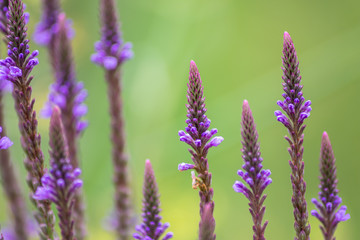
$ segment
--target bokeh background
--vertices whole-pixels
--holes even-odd
[[[359,1],[292,1],[184,0],[180,1],[164,0],[143,1],[117,0],[125,40],[133,42],[134,58],[123,66],[123,79],[127,140],[127,151],[131,158],[130,164],[134,206],[139,217],[141,206],[141,192],[145,158],[151,158],[160,188],[163,220],[170,223],[176,239],[188,240],[197,238],[199,217],[198,210],[198,192],[191,188],[190,172],[178,172],[177,165],[181,162],[191,162],[187,145],[179,141],[177,131],[185,128],[186,102],[186,87],[190,59],[196,60],[203,82],[209,118],[225,140],[220,146],[211,150],[208,156],[213,179],[215,206],[216,230],[218,239],[252,239],[252,223],[245,197],[233,191],[232,184],[239,179],[235,172],[242,166],[240,135],[240,122],[242,101],[247,98],[253,111],[258,131],[265,168],[271,169],[273,182],[267,189],[267,194],[265,219],[269,220],[266,235],[267,239],[293,239],[294,235],[287,147],[284,137],[286,130],[275,118],[273,112],[278,109],[276,101],[281,98],[281,56],[284,31],[288,31],[293,38],[298,54],[306,99],[311,99],[313,110],[307,122],[304,145],[305,177],[307,184],[306,196],[309,210],[315,209],[310,199],[318,195],[319,155],[321,136],[324,130],[329,132],[337,160],[340,195],[347,206],[352,219],[340,224],[336,233],[337,239],[360,239],[359,170],[360,165],[358,152],[360,144],[359,131],[360,49],[359,45],[360,31]],[[87,103],[89,110],[87,118],[91,124],[81,139],[81,155],[89,234],[89,240],[115,238],[106,229],[104,220],[112,210],[113,190],[111,180],[112,172],[110,152],[108,104],[106,94],[106,88],[102,69],[92,64],[89,59],[93,51],[93,43],[99,39],[98,0],[63,0],[63,9],[73,21],[76,34],[73,44],[78,80],[83,81],[89,93]],[[41,109],[46,99],[49,85],[53,80],[46,50],[32,43],[31,48],[40,50],[40,64],[34,71],[33,87],[37,110]],[[20,147],[16,117],[11,96],[7,96],[6,118],[9,137],[16,143],[10,150],[26,193],[24,168],[22,162],[24,155]],[[30,36],[41,15],[40,0],[25,1],[31,15],[29,28]],[[48,162],[48,120],[41,118],[39,128],[42,138],[42,147]],[[0,222],[4,227],[9,214],[4,196],[0,191]],[[310,215],[311,239],[322,239],[317,220]]]

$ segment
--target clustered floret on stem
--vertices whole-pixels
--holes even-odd
[[[334,234],[336,229],[339,222],[346,221],[350,218],[350,214],[346,214],[347,207],[344,205],[339,208],[340,204],[342,203],[342,199],[338,195],[337,183],[338,183],[336,172],[335,158],[328,134],[324,131],[322,138],[321,148],[320,155],[320,185],[319,200],[313,197],[312,201],[315,205],[318,210],[312,210],[311,213],[314,216],[321,222],[322,226],[320,226],[323,235],[325,240],[335,240]]]
[[[159,214],[161,210],[160,207],[158,188],[156,181],[155,176],[150,160],[146,160],[145,164],[145,168],[143,190],[143,205],[142,214],[143,222],[135,228],[137,232],[133,234],[134,239],[145,240],[160,240],[161,236],[166,230],[169,226],[168,222],[163,224],[160,222],[162,218]],[[173,233],[169,231],[161,240],[167,240],[173,237]]]
[[[7,149],[14,144],[13,143],[7,136],[2,136],[4,137],[0,137],[0,150],[3,149]],[[0,133],[2,132],[2,128],[0,125]]]
[[[263,204],[267,196],[262,193],[268,185],[272,183],[272,179],[269,177],[271,173],[270,170],[264,170],[262,164],[263,160],[260,151],[260,146],[258,142],[258,135],[252,112],[247,100],[244,99],[241,126],[242,124],[241,132],[243,149],[242,149],[244,164],[242,168],[246,171],[238,170],[238,174],[249,187],[245,185],[240,181],[236,181],[233,187],[235,191],[243,194],[249,201],[250,211],[254,223],[253,228],[254,233],[253,238],[255,240],[265,240],[264,234],[268,221],[266,221],[262,226],[262,221],[265,211],[265,207]]]
[[[296,233],[295,240],[309,240],[310,226],[308,223],[308,215],[306,199],[305,200],[306,183],[304,179],[303,143],[304,137],[303,133],[306,125],[303,125],[305,119],[309,117],[311,109],[311,100],[305,101],[302,91],[301,79],[299,67],[299,63],[293,42],[289,34],[285,31],[284,35],[283,54],[282,60],[283,62],[283,77],[282,75],[284,92],[282,95],[284,99],[283,101],[278,101],[277,103],[287,115],[286,117],[281,111],[274,111],[278,121],[282,123],[287,128],[290,135],[290,138],[286,136],[285,139],[289,142],[290,146],[288,149],[291,159],[289,162],[292,172],[291,179],[293,191],[292,200],[295,221],[294,226]]]
[[[73,228],[74,224],[72,213],[74,204],[74,198],[76,194],[76,190],[82,186],[82,180],[78,178],[81,173],[80,168],[73,169],[73,168],[68,157],[67,146],[61,119],[61,113],[59,107],[54,107],[50,123],[49,137],[50,139],[49,146],[50,144],[50,156],[51,158],[50,163],[51,167],[50,171],[43,176],[41,180],[42,182],[42,186],[38,187],[33,197],[36,200],[43,201],[48,200],[56,204],[60,221],[59,224],[63,239],[69,240],[73,240],[74,238]]]
[[[197,178],[192,172],[193,186],[194,189],[199,188],[200,202],[200,216],[203,217],[205,205],[210,204],[208,207],[212,208],[210,212],[212,213],[214,208],[213,195],[213,188],[211,188],[211,175],[208,164],[207,155],[209,148],[218,146],[223,140],[223,138],[219,136],[212,138],[218,131],[216,128],[209,130],[211,121],[207,118],[205,104],[205,98],[203,95],[203,90],[202,83],[198,69],[194,61],[191,61],[190,66],[189,80],[187,94],[187,121],[186,119],[187,126],[184,133],[181,129],[178,133],[180,137],[180,141],[184,142],[191,146],[189,150],[193,164],[183,163],[179,164],[178,169],[180,171],[194,169],[198,174]],[[200,229],[199,233],[203,232],[202,227],[206,226],[214,227],[210,230],[206,230],[212,232],[211,237],[215,239],[214,229],[215,231],[215,219],[213,224],[201,224],[199,225]]]

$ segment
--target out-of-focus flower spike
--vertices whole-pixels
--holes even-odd
[[[335,158],[328,134],[324,131],[322,138],[320,157],[320,183],[319,202],[316,198],[312,200],[318,210],[312,210],[311,213],[314,216],[321,222],[322,226],[320,226],[325,239],[329,239],[331,240],[335,239],[334,235],[336,229],[339,222],[343,221],[347,221],[350,217],[346,212],[347,207],[344,205],[339,208],[339,207],[342,202],[341,198],[338,195],[336,170]]]
[[[215,240],[216,238],[216,236],[214,232],[215,230],[215,220],[213,216],[214,205],[213,203],[209,203],[204,206],[204,212],[202,216],[201,215],[201,220],[199,224],[199,240]]]
[[[96,64],[102,66],[105,72],[105,79],[107,83],[108,98],[110,107],[111,127],[111,138],[113,146],[112,157],[114,168],[115,202],[115,216],[118,220],[116,230],[118,239],[126,240],[129,238],[131,229],[132,207],[130,203],[130,196],[131,190],[129,185],[128,162],[128,157],[125,151],[125,135],[123,111],[122,91],[121,67],[125,61],[132,57],[131,44],[123,44],[116,4],[115,0],[100,0],[101,40],[95,44],[95,49],[96,53],[91,56],[91,60]]]

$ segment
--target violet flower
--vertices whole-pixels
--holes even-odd
[[[38,50],[30,54],[27,36],[26,17],[24,13],[24,6],[22,0],[9,0],[8,25],[8,34],[7,38],[8,46],[8,57],[4,60],[0,60],[0,79],[11,81],[14,86],[13,94],[15,101],[15,106],[19,119],[19,126],[21,134],[21,141],[23,149],[27,156],[24,161],[25,166],[28,173],[27,182],[32,194],[42,184],[41,179],[44,173],[44,159],[40,144],[40,136],[37,129],[37,124],[36,113],[33,108],[35,101],[31,96],[32,90],[30,84],[33,79],[30,75],[32,70],[38,63],[37,54],[38,56]],[[32,201],[37,208],[36,219],[41,227],[40,237],[47,240],[54,238],[53,231],[53,224],[54,216],[48,201]]]
[[[191,155],[191,158],[194,164],[183,163],[179,164],[178,169],[180,171],[191,169],[197,170],[198,176],[192,175],[194,189],[199,188],[200,202],[200,215],[203,219],[204,209],[205,205],[210,204],[214,205],[213,196],[213,188],[211,188],[211,175],[208,164],[207,155],[209,148],[218,146],[223,140],[223,138],[219,136],[212,138],[218,131],[216,128],[209,130],[211,120],[205,114],[207,110],[205,107],[205,98],[203,95],[203,90],[202,83],[198,69],[194,61],[191,61],[190,68],[188,88],[187,95],[188,105],[186,105],[187,109],[187,115],[188,119],[186,120],[187,126],[184,131],[179,131],[180,140],[190,145],[192,149],[188,149]],[[215,234],[211,237],[215,239]],[[215,227],[215,223],[211,226]],[[214,232],[214,228],[210,231]]]
[[[51,55],[52,53],[52,48],[54,47],[54,43],[58,29],[57,22],[58,24],[58,15],[62,12],[59,0],[42,0],[42,12],[41,21],[37,25],[33,37],[34,40],[37,44],[48,47]],[[66,19],[68,39],[74,37],[74,32],[71,26],[71,21]]]
[[[162,239],[161,236],[166,231],[169,226],[168,223],[163,224],[159,221],[163,218],[159,215],[161,210],[160,207],[158,188],[156,181],[155,176],[150,160],[146,160],[145,165],[144,181],[143,190],[143,207],[142,212],[143,222],[135,228],[137,232],[133,234],[134,239],[145,240],[167,240],[173,237],[173,233],[171,232],[167,233]]]
[[[266,221],[262,226],[262,221],[265,211],[265,207],[263,204],[267,196],[262,193],[268,185],[272,183],[272,179],[269,177],[271,173],[270,170],[264,170],[263,168],[260,150],[260,146],[258,142],[258,135],[252,113],[247,100],[244,100],[243,105],[242,119],[241,123],[242,127],[241,132],[243,149],[242,149],[244,164],[242,168],[246,171],[238,170],[238,174],[248,186],[237,180],[233,186],[235,191],[243,194],[249,201],[250,211],[254,223],[253,228],[254,233],[253,238],[255,240],[265,240],[264,234],[268,221]]]
[[[128,163],[128,157],[125,152],[125,135],[123,111],[123,104],[121,94],[121,67],[124,62],[132,57],[131,44],[123,44],[122,35],[120,31],[118,18],[116,10],[117,8],[114,0],[100,0],[100,16],[102,33],[101,40],[95,44],[96,53],[91,56],[92,61],[98,65],[104,67],[107,84],[108,97],[110,106],[111,128],[112,154],[112,159],[114,167],[115,203],[115,214],[118,225],[116,229],[118,239],[125,240],[129,239],[131,228],[131,222],[132,208],[130,202],[130,190],[127,167]]]
[[[6,136],[2,136],[4,137],[0,137],[0,150],[8,149],[9,147],[13,145],[13,142]],[[2,132],[2,128],[0,125],[0,133]]]
[[[347,207],[344,205],[340,207],[342,200],[338,195],[336,171],[335,158],[328,134],[324,131],[322,138],[321,150],[320,155],[320,184],[319,201],[313,197],[312,201],[318,210],[312,210],[311,213],[314,216],[321,222],[322,226],[320,228],[323,234],[325,240],[335,240],[334,234],[336,229],[339,222],[343,221],[347,221],[350,217],[346,212]]]
[[[49,139],[50,137],[50,156],[51,158],[50,163],[51,167],[50,172],[45,174],[41,179],[42,185],[37,188],[36,192],[33,196],[34,199],[40,201],[48,200],[56,204],[60,221],[59,224],[61,231],[62,239],[71,240],[75,239],[73,231],[74,222],[72,216],[74,202],[74,198],[76,194],[76,190],[82,186],[82,181],[78,177],[81,173],[80,168],[73,169],[73,168],[68,157],[67,146],[61,119],[61,113],[59,107],[54,107],[53,113],[50,122]]]
[[[283,89],[285,93],[282,94],[284,101],[278,101],[277,103],[287,115],[286,117],[281,111],[274,111],[278,121],[282,123],[287,128],[290,135],[290,138],[286,136],[285,139],[289,142],[290,146],[288,149],[291,159],[289,163],[292,171],[291,178],[293,193],[292,198],[292,202],[294,210],[294,215],[295,221],[294,226],[296,233],[295,240],[309,240],[310,226],[308,223],[308,215],[306,199],[305,200],[306,183],[304,179],[303,145],[302,146],[304,137],[303,133],[306,125],[303,125],[305,119],[309,117],[311,109],[311,101],[305,101],[302,91],[301,79],[298,60],[293,42],[289,34],[285,31],[284,35],[283,54],[282,60],[283,62]]]

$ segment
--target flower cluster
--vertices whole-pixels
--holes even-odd
[[[183,171],[191,169],[199,170],[206,160],[206,156],[208,152],[209,148],[218,146],[224,139],[220,136],[212,138],[218,131],[216,128],[209,130],[211,120],[207,118],[205,104],[205,97],[203,97],[203,88],[199,72],[194,61],[191,61],[190,66],[190,71],[187,95],[187,100],[189,104],[186,105],[187,109],[187,115],[185,133],[182,129],[178,133],[181,141],[186,143],[192,147],[194,151],[190,150],[194,164],[182,163],[178,165],[178,170]],[[196,154],[201,153],[201,157]]]
[[[336,171],[335,158],[330,141],[328,134],[324,131],[322,138],[321,150],[320,155],[320,184],[319,201],[313,197],[312,202],[314,203],[318,210],[312,210],[311,214],[317,218],[322,224],[320,227],[325,239],[329,239],[331,240],[335,239],[333,235],[339,222],[348,220],[351,217],[346,212],[347,207],[344,205],[339,208],[340,204],[342,203],[342,199],[338,195]]]
[[[145,240],[159,240],[161,236],[166,230],[170,225],[167,223],[163,224],[160,222],[161,218],[160,214],[160,204],[157,184],[156,181],[155,176],[150,160],[146,160],[145,165],[143,192],[144,197],[143,200],[143,207],[142,212],[143,222],[135,228],[139,232],[133,234],[134,239]],[[173,237],[173,233],[169,232],[161,240],[167,240]]]
[[[102,27],[102,35],[101,40],[95,43],[95,49],[96,53],[91,56],[91,60],[96,64],[103,67],[108,70],[114,70],[118,68],[121,64],[127,60],[131,59],[133,55],[131,43],[124,43],[122,39],[122,34],[119,29],[118,18],[114,10],[115,4],[114,0],[100,0],[100,7]]]
[[[13,143],[8,137],[4,136],[0,138],[0,149],[6,149],[13,145]],[[0,133],[2,132],[2,128],[0,125]]]
[[[244,164],[242,167],[244,171],[238,169],[238,174],[249,187],[245,186],[241,181],[236,181],[233,187],[235,191],[244,194],[249,201],[250,211],[254,224],[253,228],[254,234],[254,239],[261,240],[265,240],[264,233],[265,229],[268,223],[267,220],[262,226],[262,221],[265,211],[265,207],[263,203],[268,195],[262,195],[267,186],[272,183],[272,179],[269,177],[271,173],[270,170],[264,170],[262,165],[263,159],[261,158],[260,147],[258,140],[258,134],[251,110],[247,100],[244,100],[243,105],[242,119],[241,123],[242,127],[241,132],[243,149],[242,149]]]

